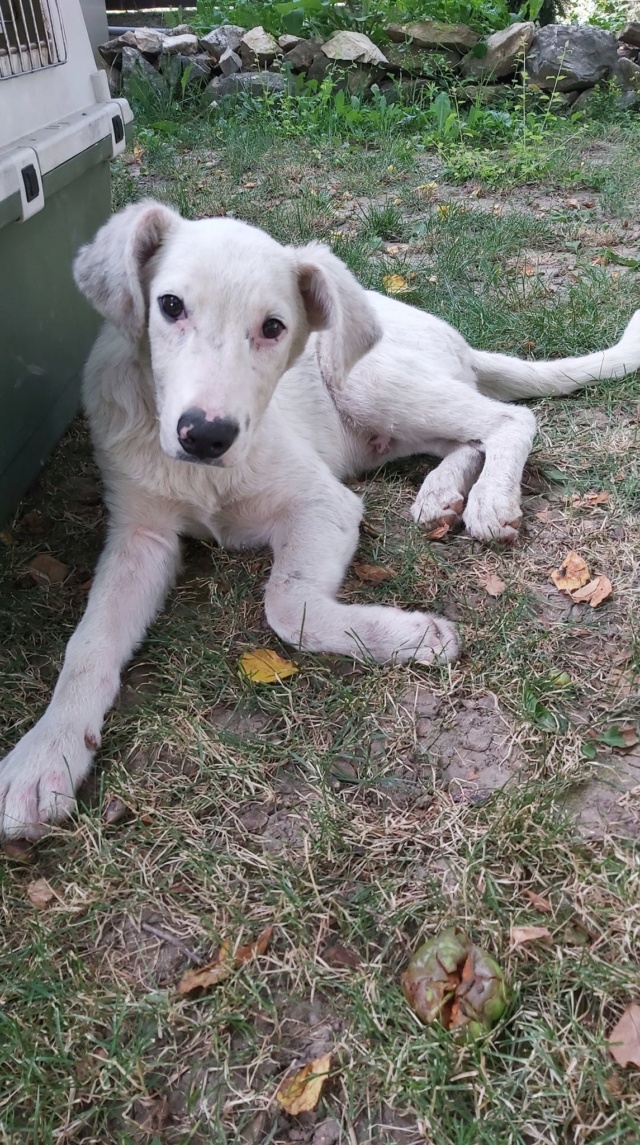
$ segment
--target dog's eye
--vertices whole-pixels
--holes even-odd
[[[285,327],[283,323],[279,319],[273,318],[267,318],[263,324],[262,329],[263,336],[268,339],[275,339],[284,331]]]
[[[185,312],[182,300],[176,296],[171,294],[167,294],[160,297],[159,302],[161,310],[166,316],[172,320],[176,320],[183,316]]]

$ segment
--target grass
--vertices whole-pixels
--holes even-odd
[[[483,548],[461,536],[430,544],[404,517],[427,463],[415,459],[354,482],[368,504],[358,559],[392,568],[395,578],[373,586],[348,577],[344,597],[432,608],[456,617],[466,638],[466,655],[451,670],[389,669],[296,654],[300,674],[280,686],[253,688],[238,677],[238,659],[247,646],[279,647],[264,625],[260,592],[270,565],[267,553],[223,554],[208,544],[187,544],[183,576],[124,681],[119,705],[107,722],[97,775],[72,825],[54,831],[25,862],[0,865],[4,940],[0,956],[0,1140],[7,1142],[311,1142],[322,1118],[335,1118],[344,1143],[463,1145],[601,1145],[636,1140],[640,1111],[636,1075],[616,1067],[606,1047],[607,1032],[638,993],[638,791],[604,769],[640,766],[602,743],[607,729],[637,722],[638,381],[632,377],[563,401],[537,402],[540,432],[525,478],[524,536],[511,551]],[[189,216],[227,212],[260,224],[285,242],[321,237],[375,290],[389,272],[407,277],[410,301],[450,320],[477,346],[543,357],[595,349],[616,338],[640,299],[639,273],[602,260],[602,251],[637,248],[638,134],[629,123],[584,127],[555,152],[543,180],[496,189],[494,176],[461,185],[447,180],[449,159],[390,132],[377,144],[342,138],[305,145],[278,130],[268,112],[254,120],[139,121],[135,147],[113,170],[116,206],[147,193],[172,201]],[[78,418],[3,536],[1,743],[8,748],[45,707],[67,639],[81,614],[105,527],[86,430]],[[467,1045],[416,1021],[401,996],[398,974],[419,942],[451,924],[461,925],[505,966],[512,993],[508,1011],[487,1041]],[[206,995],[181,998],[176,989],[182,970],[195,959],[207,960],[224,939],[248,943],[269,923],[275,926],[271,949]],[[333,1052],[333,1071],[317,1113],[294,1120],[278,1114],[273,1095],[286,1067]],[[614,598],[596,611],[567,605],[547,577],[572,547],[614,582]],[[470,719],[495,729],[465,782],[452,780],[438,745],[449,735],[462,755]],[[45,591],[24,577],[30,559],[47,550],[70,566],[65,584]],[[507,757],[510,743],[521,770],[505,791],[482,789],[483,769]],[[508,933],[512,925],[548,925],[552,941],[512,949]],[[359,967],[331,966],[324,954],[337,940],[357,952]],[[44,910],[31,905],[28,886],[45,877],[56,895]],[[488,572],[502,577],[507,589],[493,600],[481,585]],[[111,826],[102,812],[116,798],[129,810]],[[610,501],[591,507],[584,494],[605,490]],[[499,716],[482,715],[490,696],[497,697]],[[530,894],[546,898],[551,910],[540,912]]]

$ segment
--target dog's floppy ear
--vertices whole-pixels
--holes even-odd
[[[74,276],[77,286],[99,313],[131,338],[138,339],[145,329],[147,305],[143,285],[143,271],[145,266],[159,249],[168,232],[180,222],[180,217],[175,211],[153,200],[147,200],[130,206],[113,216],[98,232],[92,242],[81,248],[74,264]]]
[[[344,384],[349,373],[358,360],[374,347],[382,336],[381,326],[363,288],[343,263],[324,244],[313,242],[297,251],[299,282],[309,324],[312,330],[323,331],[318,340],[318,360],[323,380],[328,387],[338,389]]]

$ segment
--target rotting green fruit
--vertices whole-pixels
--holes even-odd
[[[444,929],[441,934],[423,944],[410,961],[401,978],[402,988],[409,1004],[421,1020],[427,1023],[439,1022],[447,1029],[465,1028],[471,1036],[478,1037],[485,1033],[499,1020],[507,1005],[507,990],[502,969],[490,955],[473,944],[466,933],[456,927]]]

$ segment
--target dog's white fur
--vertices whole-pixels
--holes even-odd
[[[226,218],[187,223],[165,206],[147,200],[116,215],[79,254],[74,271],[79,287],[107,321],[85,369],[84,399],[110,510],[110,529],[83,619],[69,643],[60,677],[47,712],[8,755],[0,769],[0,836],[37,836],[47,823],[67,814],[100,742],[102,722],[117,693],[120,673],[162,603],[178,565],[180,534],[212,535],[225,547],[271,546],[274,560],[265,598],[267,620],[282,639],[304,649],[370,657],[378,661],[447,661],[459,655],[459,641],[453,625],[437,616],[388,607],[342,604],[335,598],[357,544],[362,502],[341,480],[391,459],[424,452],[443,459],[425,480],[413,506],[413,518],[427,529],[462,518],[470,535],[481,540],[512,540],[520,522],[520,480],[537,426],[531,411],[498,400],[567,393],[603,378],[620,377],[640,367],[640,310],[635,314],[618,345],[601,353],[547,363],[532,363],[471,349],[445,321],[363,289],[327,247],[284,248],[258,229]],[[234,417],[242,429],[228,452],[213,464],[192,464],[184,454],[175,429],[182,414],[196,406],[209,417]],[[157,300],[166,293],[185,300],[186,316],[172,323],[162,314]],[[285,324],[285,332],[273,342],[262,336],[262,323],[273,316]]]

